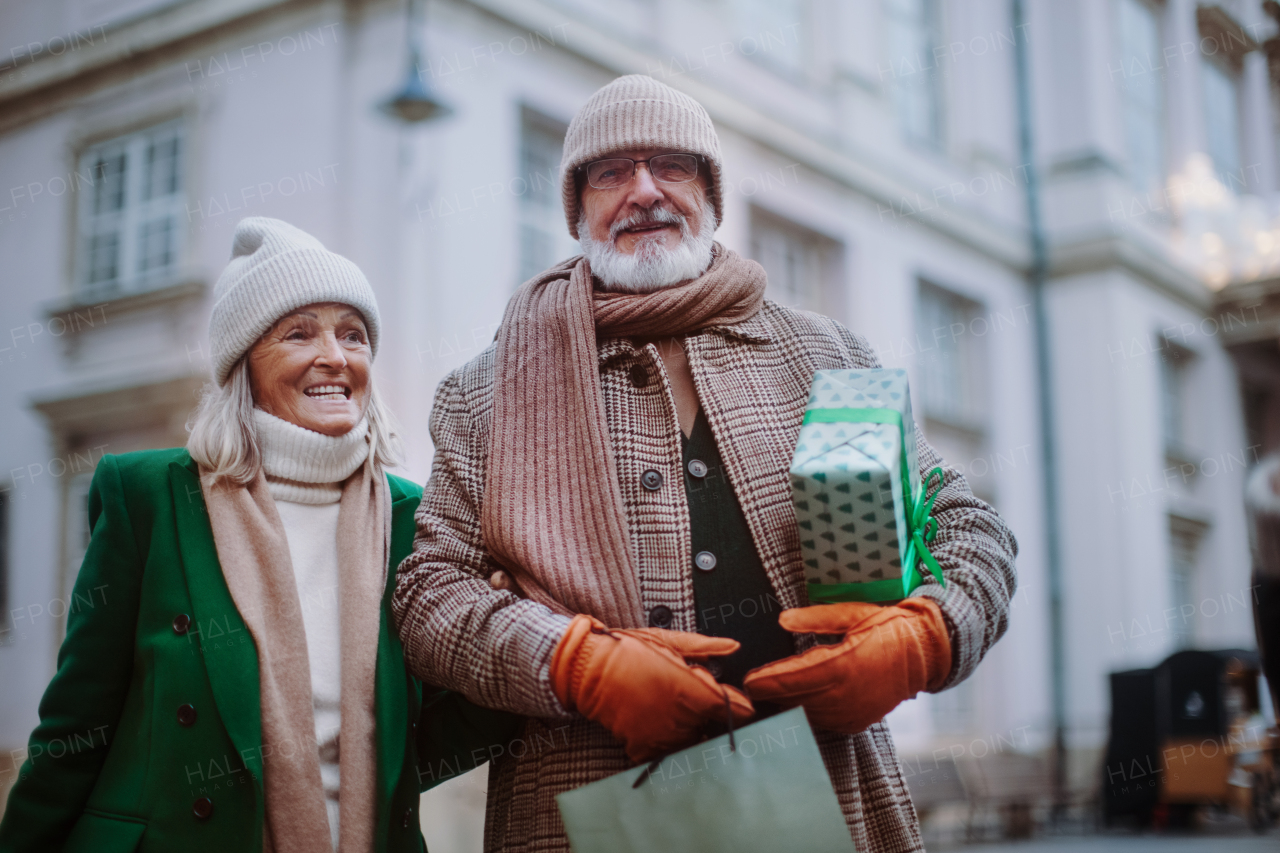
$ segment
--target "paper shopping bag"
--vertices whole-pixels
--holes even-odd
[[[556,797],[573,853],[830,853],[855,853],[855,847],[803,709],[796,708],[671,755],[655,765],[639,766]]]

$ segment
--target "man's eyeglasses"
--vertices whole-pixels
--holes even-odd
[[[667,183],[685,183],[693,180],[697,177],[698,157],[692,154],[675,153],[658,155],[645,160],[636,160],[621,158],[604,159],[588,163],[585,169],[589,185],[597,189],[610,189],[624,186],[633,179],[638,164],[646,164],[655,181]]]

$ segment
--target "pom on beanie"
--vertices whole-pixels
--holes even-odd
[[[376,299],[367,278],[353,262],[328,250],[315,237],[284,221],[263,217],[249,217],[238,222],[233,241],[232,258],[215,285],[209,331],[211,356],[215,378],[220,386],[225,384],[235,364],[279,319],[308,304],[332,302],[348,304],[361,312],[367,328],[371,349],[376,355],[380,326]]]
[[[701,155],[709,164],[709,197],[714,209],[716,226],[722,221],[721,176],[721,153],[717,133],[706,109],[691,97],[646,75],[626,75],[618,78],[597,91],[577,113],[567,130],[561,167],[563,205],[570,234],[578,239],[579,202],[575,176],[576,169],[591,162],[628,149],[665,148]]]

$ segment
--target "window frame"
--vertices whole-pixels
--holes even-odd
[[[11,489],[0,486],[0,645],[4,644],[5,634],[12,630],[9,605],[12,586],[12,579],[10,553],[13,505]]]
[[[76,157],[76,172],[84,181],[77,194],[74,219],[75,242],[72,281],[72,297],[79,302],[97,301],[153,291],[175,284],[180,277],[188,241],[186,218],[188,184],[187,161],[189,147],[183,118],[171,118],[93,141],[83,147]],[[120,208],[104,211],[97,209],[104,177],[94,172],[104,152],[123,157]],[[149,166],[149,154],[163,144],[174,144],[173,163],[166,173],[172,189],[161,194],[145,192],[156,174]],[[168,221],[165,262],[148,268],[142,267],[146,229],[160,221]],[[95,239],[116,236],[114,275],[99,278],[95,264]]]
[[[945,152],[947,142],[945,79],[936,66],[936,48],[944,43],[945,24],[941,0],[918,0],[923,10],[920,20],[908,21],[896,13],[895,4],[903,0],[881,0],[880,9],[885,28],[885,48],[893,52],[895,39],[894,26],[914,30],[914,41],[924,41],[924,54],[914,57],[922,66],[915,74],[926,75],[926,69],[923,67],[925,56],[934,64],[927,70],[927,76],[921,76],[922,83],[915,84],[913,88],[927,90],[930,129],[924,135],[915,131],[908,120],[908,113],[904,105],[909,90],[915,81],[907,80],[905,86],[895,72],[889,94],[898,129],[905,141],[934,153]],[[890,55],[889,61],[892,66],[903,58]]]
[[[1233,193],[1239,192],[1245,185],[1243,170],[1243,119],[1241,107],[1242,81],[1240,70],[1233,61],[1201,53],[1201,96],[1204,113],[1205,148],[1216,177],[1220,183]],[[1231,128],[1231,163],[1223,163],[1219,158],[1211,128],[1217,125],[1210,111],[1210,80],[1216,76],[1225,81],[1231,89],[1230,106],[1232,121],[1226,124]]]
[[[1174,646],[1178,649],[1194,648],[1197,639],[1199,618],[1197,603],[1201,550],[1208,527],[1204,522],[1185,518],[1172,513],[1168,517],[1168,578],[1170,601],[1182,614],[1184,605],[1189,605],[1194,609],[1189,623],[1185,618],[1172,631]]]
[[[518,272],[516,286],[559,262],[580,252],[577,242],[569,235],[561,198],[559,166],[562,161],[563,140],[568,128],[567,124],[527,105],[521,105],[519,115],[518,174],[525,183],[517,203],[518,250],[517,255]],[[550,204],[534,203],[541,197],[534,192],[535,185],[540,188],[544,175],[531,173],[530,167],[533,137],[536,133],[547,138],[557,134],[561,140],[560,153],[550,171]],[[551,249],[548,259],[530,259],[531,232],[543,239]]]
[[[977,439],[983,440],[990,428],[988,399],[990,394],[986,348],[971,331],[973,320],[986,314],[986,308],[982,302],[926,277],[917,279],[917,307],[915,317],[917,335],[921,334],[925,300],[932,297],[958,308],[965,319],[964,344],[958,344],[958,335],[952,334],[952,342],[957,344],[953,351],[965,362],[958,367],[958,382],[967,386],[962,393],[967,396],[955,410],[945,411],[935,407],[931,394],[932,382],[928,379],[925,367],[921,366],[920,408],[924,417],[952,429],[970,434]],[[942,350],[941,341],[934,333],[928,339],[919,341],[923,348]]]
[[[1164,6],[1155,0],[1115,0],[1116,47],[1121,65],[1124,84],[1121,88],[1120,96],[1129,182],[1140,192],[1159,192],[1167,180],[1169,157],[1169,138],[1167,122],[1168,106],[1168,89],[1162,76],[1157,70],[1163,66],[1163,57],[1159,54],[1164,25]],[[1136,168],[1133,116],[1148,109],[1127,84],[1135,59],[1144,62],[1147,70],[1145,74],[1154,84],[1155,92],[1152,121],[1157,137],[1155,169],[1151,170]],[[1154,27],[1154,44],[1145,46],[1157,52],[1140,57],[1129,54],[1129,46],[1125,43],[1124,10],[1127,6],[1140,8],[1148,14]],[[1142,181],[1144,175],[1150,175],[1154,180]]]
[[[758,41],[760,48],[751,52],[741,51],[739,55],[779,76],[797,82],[801,81],[812,72],[813,46],[810,39],[812,8],[811,0],[788,0],[795,5],[796,20],[778,27],[783,33],[793,25],[797,26],[797,39],[791,50],[780,52],[772,49],[774,29],[768,21],[775,17],[767,12],[776,10],[781,4],[766,0],[733,0],[730,5],[736,32],[735,40],[740,43],[750,38]],[[786,34],[779,37],[786,48]]]
[[[810,311],[838,319],[843,315],[845,306],[844,275],[846,247],[843,242],[762,206],[752,204],[749,208],[748,227],[748,256],[770,271],[761,254],[761,236],[767,231],[801,246],[813,268],[810,273],[817,286],[798,303],[781,301],[779,291],[766,289],[766,296],[779,304]]]
[[[1161,347],[1158,367],[1160,428],[1160,440],[1167,459],[1182,460],[1188,456],[1188,432],[1187,407],[1188,387],[1197,357],[1196,352],[1161,335]]]

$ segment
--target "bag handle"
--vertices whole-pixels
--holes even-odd
[[[736,743],[731,703],[729,695],[724,685],[720,685],[725,703],[726,713],[726,721],[731,752],[736,752]],[[637,789],[649,778],[651,774],[659,768],[667,756],[662,756],[649,763],[633,784],[632,789]]]

